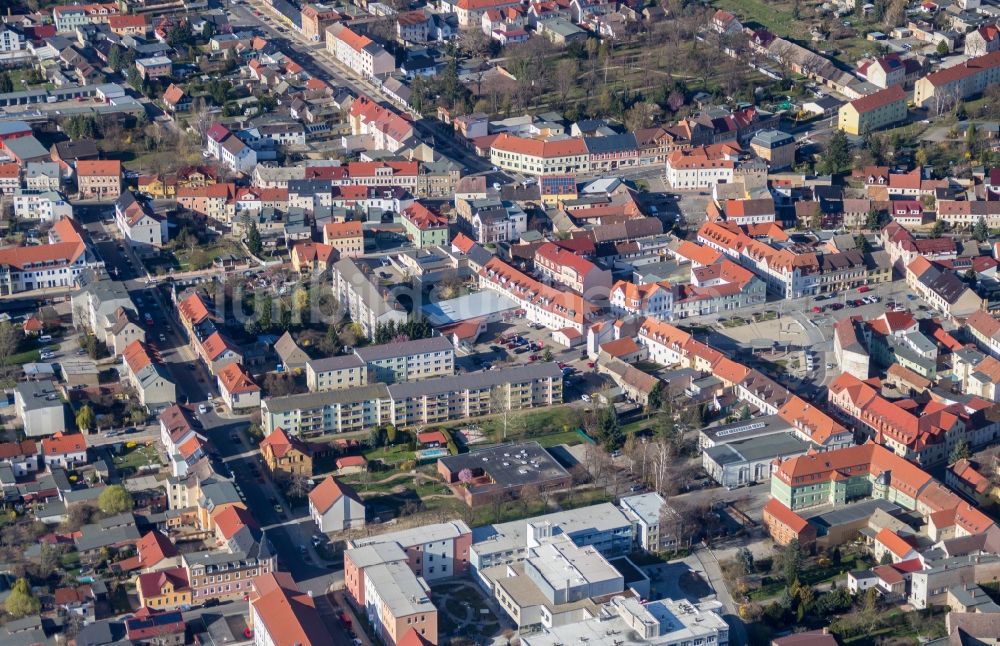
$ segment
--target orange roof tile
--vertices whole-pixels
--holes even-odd
[[[881,543],[896,557],[902,559],[908,555],[914,549],[912,545],[893,531],[887,528],[883,528],[875,535],[875,540]]]
[[[312,504],[319,513],[324,513],[332,507],[341,497],[345,496],[351,498],[360,502],[360,499],[351,487],[343,483],[338,482],[333,476],[328,476],[325,480],[314,488],[309,494],[309,498]]]
[[[218,378],[224,388],[231,394],[239,394],[255,392],[259,392],[260,388],[244,370],[239,364],[233,363],[224,367],[218,374]]]
[[[227,540],[245,527],[251,527],[256,528],[257,524],[252,514],[245,508],[234,505],[229,505],[214,516],[214,523],[221,534]]]
[[[363,237],[363,232],[362,223],[359,221],[347,221],[343,222],[332,222],[324,224],[324,239],[341,239]]]
[[[196,324],[209,317],[209,313],[207,307],[199,294],[195,293],[183,300],[177,307],[182,318],[192,325]]]
[[[60,432],[48,438],[42,439],[42,449],[43,455],[63,455],[85,451],[87,448],[87,444],[85,436],[79,433],[73,434],[64,434]]]
[[[808,522],[798,514],[793,511],[783,504],[776,498],[771,498],[765,505],[763,509],[764,514],[769,515],[799,535],[808,527]]]
[[[571,138],[547,141],[515,136],[508,133],[501,133],[493,142],[491,149],[540,158],[554,158],[570,156],[584,156],[589,153],[583,138]]]
[[[76,162],[76,172],[78,176],[85,177],[105,177],[110,176],[121,177],[121,162],[118,160],[80,160]]]

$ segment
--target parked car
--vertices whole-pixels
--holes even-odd
[[[200,404],[198,407],[198,412],[201,414],[205,414],[210,411],[209,410],[208,406],[204,404]]]

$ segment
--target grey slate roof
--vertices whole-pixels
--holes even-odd
[[[368,363],[400,357],[409,356],[433,352],[454,351],[454,347],[446,337],[440,336],[435,336],[422,339],[412,340],[400,343],[391,343],[359,348],[354,351],[363,362]]]
[[[485,389],[505,383],[516,383],[545,378],[561,378],[562,373],[556,362],[540,362],[520,366],[441,377],[419,381],[394,384],[388,387],[389,395],[393,400],[466,389],[471,390]]]
[[[373,384],[365,386],[347,389],[293,395],[266,399],[267,410],[272,413],[303,409],[317,408],[322,406],[353,403],[376,399],[387,399],[389,394],[385,384]]]

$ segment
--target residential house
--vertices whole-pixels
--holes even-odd
[[[309,494],[309,508],[310,516],[323,533],[338,532],[348,529],[364,527],[366,510],[364,504],[354,490],[346,484],[339,482],[332,476],[328,476],[325,480],[315,487]]]
[[[136,340],[126,347],[122,354],[123,366],[128,382],[135,390],[141,404],[151,410],[164,408],[176,401],[176,387],[168,371],[158,358],[142,341]]]
[[[365,250],[363,229],[361,221],[346,221],[344,222],[330,222],[325,224],[323,228],[323,243],[330,246],[336,250],[339,258],[353,258],[363,255]]]
[[[24,433],[28,438],[46,436],[66,431],[65,407],[62,397],[54,382],[50,380],[40,381],[18,382],[14,388],[14,400],[17,417],[23,427]]]
[[[44,438],[41,443],[43,463],[49,468],[58,467],[66,469],[71,469],[79,465],[87,464],[87,444],[85,436],[81,433],[67,434],[56,432],[53,436]]]
[[[447,244],[450,238],[448,228],[448,218],[417,202],[402,211],[401,217],[407,237],[412,241],[415,247],[420,248],[432,246],[443,246]]]
[[[341,24],[334,24],[326,29],[326,45],[327,51],[343,64],[370,80],[390,74],[396,69],[394,56],[388,52],[368,37],[357,33],[345,25]]]
[[[300,476],[307,478],[312,477],[313,471],[312,451],[306,443],[294,436],[289,436],[282,428],[277,428],[260,442],[259,447],[266,467],[273,477],[280,479],[287,479]]]
[[[218,373],[217,380],[220,394],[231,411],[260,408],[261,389],[242,368],[238,363],[228,363]]]
[[[141,574],[136,582],[139,603],[141,607],[159,611],[167,611],[190,607],[192,603],[192,590],[189,584],[188,571],[181,566],[169,569]]]
[[[122,175],[121,162],[117,160],[85,160],[81,159],[75,164],[78,190],[81,199],[117,200],[121,193],[121,181]]]
[[[115,201],[115,220],[118,228],[126,242],[140,255],[144,254],[155,253],[168,241],[168,229],[166,219],[158,217],[143,203],[139,202],[131,191],[126,191]]]
[[[907,113],[907,95],[899,85],[893,85],[888,88],[849,102],[841,107],[838,116],[838,128],[847,133],[855,136],[874,131],[905,120]]]

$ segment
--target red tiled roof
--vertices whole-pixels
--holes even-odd
[[[925,78],[932,86],[939,87],[982,72],[987,69],[991,69],[1000,65],[1000,51],[995,51],[978,57],[969,59],[964,63],[929,74]]]
[[[345,484],[339,482],[330,475],[325,480],[314,488],[309,494],[309,498],[313,505],[320,514],[324,513],[328,510],[342,497],[347,497],[359,501],[360,499],[352,488]]]
[[[347,456],[337,458],[335,465],[339,469],[350,467],[364,467],[367,463],[366,457],[359,455]]]
[[[197,324],[209,316],[208,310],[204,302],[199,294],[195,293],[182,301],[177,307],[182,318],[192,325]]]
[[[332,222],[324,224],[324,237],[327,239],[341,239],[363,237],[362,223],[359,221],[346,221],[344,222]]]
[[[765,505],[763,509],[764,513],[769,515],[796,533],[801,534],[808,526],[808,522],[799,515],[787,507],[775,498],[771,498]]]
[[[8,460],[19,457],[29,457],[36,456],[38,452],[38,448],[35,442],[31,440],[25,440],[21,442],[8,442],[0,443],[0,460]]]
[[[229,505],[215,515],[214,520],[216,527],[225,539],[228,540],[239,531],[245,527],[250,527],[257,528],[257,523],[253,516],[247,509],[234,505]]]
[[[515,136],[508,133],[502,133],[493,141],[491,149],[542,158],[552,158],[587,155],[588,151],[583,138],[571,138],[546,141]]]
[[[87,447],[86,439],[84,435],[79,433],[73,434],[64,434],[60,432],[48,438],[42,439],[42,451],[44,455],[63,455],[85,451]]]
[[[202,346],[209,360],[215,360],[225,352],[232,349],[222,336],[220,332],[215,332],[202,342]]]
[[[895,556],[902,559],[914,549],[912,545],[893,531],[887,528],[883,528],[875,535],[875,540],[881,543]]]
[[[272,432],[259,443],[261,451],[268,447],[276,458],[283,458],[290,451],[294,449],[301,453],[308,454],[309,450],[306,444],[294,436],[290,436],[280,427],[276,427]]]
[[[176,547],[170,539],[162,533],[154,530],[149,532],[140,539],[136,544],[136,550],[140,560],[140,566],[144,568],[152,567],[159,563],[165,559],[174,557],[178,555],[178,551]]]
[[[189,589],[189,582],[186,569],[182,567],[177,567],[157,572],[153,572],[140,575],[137,580],[137,587],[141,592],[144,599],[156,597],[160,596],[162,587],[168,583],[172,583],[175,591],[180,591]]]
[[[121,177],[121,162],[118,160],[80,160],[76,162],[76,172],[78,176],[85,177],[104,177],[108,176]]]
[[[901,86],[896,85],[891,87],[852,101],[850,104],[859,114],[864,114],[898,101],[906,101],[906,94]]]
[[[233,363],[224,367],[219,373],[218,378],[224,388],[231,394],[238,394],[254,392],[259,392],[260,388],[245,372],[240,365]]]

